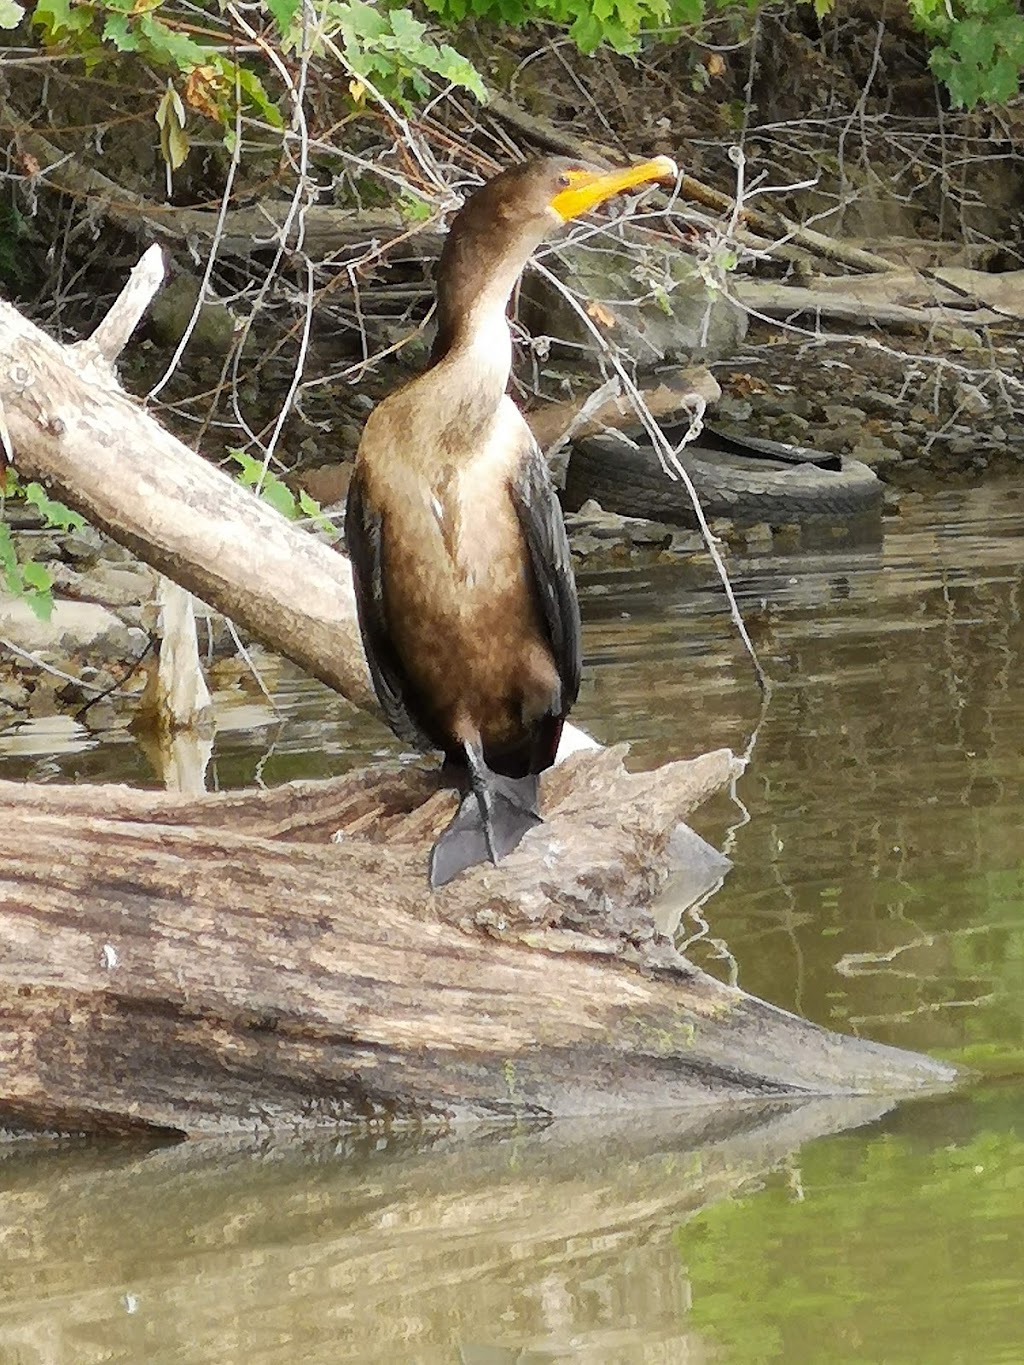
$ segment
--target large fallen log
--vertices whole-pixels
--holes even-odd
[[[828,1033],[695,971],[655,929],[652,908],[675,868],[679,820],[740,770],[727,751],[646,774],[627,775],[616,751],[591,751],[547,774],[542,798],[546,819],[499,868],[476,868],[436,894],[426,889],[426,849],[452,813],[454,797],[428,771],[365,772],[332,782],[230,796],[173,796],[104,787],[0,786],[0,1120],[13,1127],[190,1133],[342,1122],[447,1123],[458,1119],[586,1114],[768,1096],[900,1092],[948,1083],[953,1070],[923,1058]],[[193,590],[360,705],[373,706],[356,630],[348,566],[343,557],[299,531],[171,437],[119,389],[106,363],[139,313],[138,288],[123,327],[108,317],[92,343],[66,351],[0,303],[0,431],[21,472],[42,480],[158,569]]]
[[[530,1118],[655,1109],[754,1097],[899,1092],[949,1081],[950,1068],[899,1051],[828,1033],[694,970],[654,928],[650,906],[672,870],[671,838],[680,818],[738,771],[727,750],[644,774],[626,775],[614,750],[577,755],[546,776],[543,798],[547,818],[499,868],[478,867],[435,894],[426,893],[424,850],[451,813],[454,799],[428,772],[364,772],[323,784],[293,784],[275,791],[187,798],[112,788],[61,788],[0,783],[5,853],[0,877],[0,1121],[14,1127],[123,1131],[146,1126],[188,1133],[359,1121],[447,1124],[465,1118]]]

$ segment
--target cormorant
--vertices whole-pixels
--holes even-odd
[[[564,157],[546,157],[508,168],[471,195],[454,218],[441,255],[437,278],[437,333],[428,370],[384,399],[365,424],[348,498],[346,529],[362,636],[374,686],[386,719],[396,735],[422,749],[438,749],[469,777],[469,791],[430,853],[430,885],[441,886],[468,866],[509,853],[539,820],[537,776],[554,762],[563,723],[577,695],[580,676],[580,618],[562,514],[541,453],[519,409],[506,393],[513,349],[505,308],[530,254],[551,230],[622,190],[675,176],[675,165],[665,156],[611,173]]]

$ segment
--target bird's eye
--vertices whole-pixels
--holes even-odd
[[[558,176],[558,182],[559,187],[564,189],[569,187],[571,184],[571,178],[567,173],[563,173]]]

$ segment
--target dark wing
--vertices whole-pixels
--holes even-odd
[[[346,543],[352,567],[358,617],[364,647],[374,688],[388,725],[400,739],[422,749],[434,747],[410,712],[409,701],[412,691],[408,677],[393,647],[387,621],[383,582],[383,519],[367,497],[358,468],[353,475],[348,494],[345,522]]]
[[[575,583],[562,513],[543,456],[531,436],[511,486],[512,497],[528,549],[536,599],[562,686],[562,716],[566,714],[576,699],[580,683],[581,657],[580,616]]]

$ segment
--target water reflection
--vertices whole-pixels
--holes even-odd
[[[143,1155],[108,1148],[7,1153],[2,1169],[0,1346],[20,1362],[246,1362],[352,1362],[553,1360],[691,1361],[711,1358],[689,1317],[691,1290],[673,1239],[680,1224],[777,1168],[808,1138],[876,1118],[886,1102],[844,1100],[778,1108],[739,1106],[727,1115],[660,1118],[651,1126],[558,1124],[541,1131],[458,1139],[349,1139],[251,1148],[209,1141]]]

